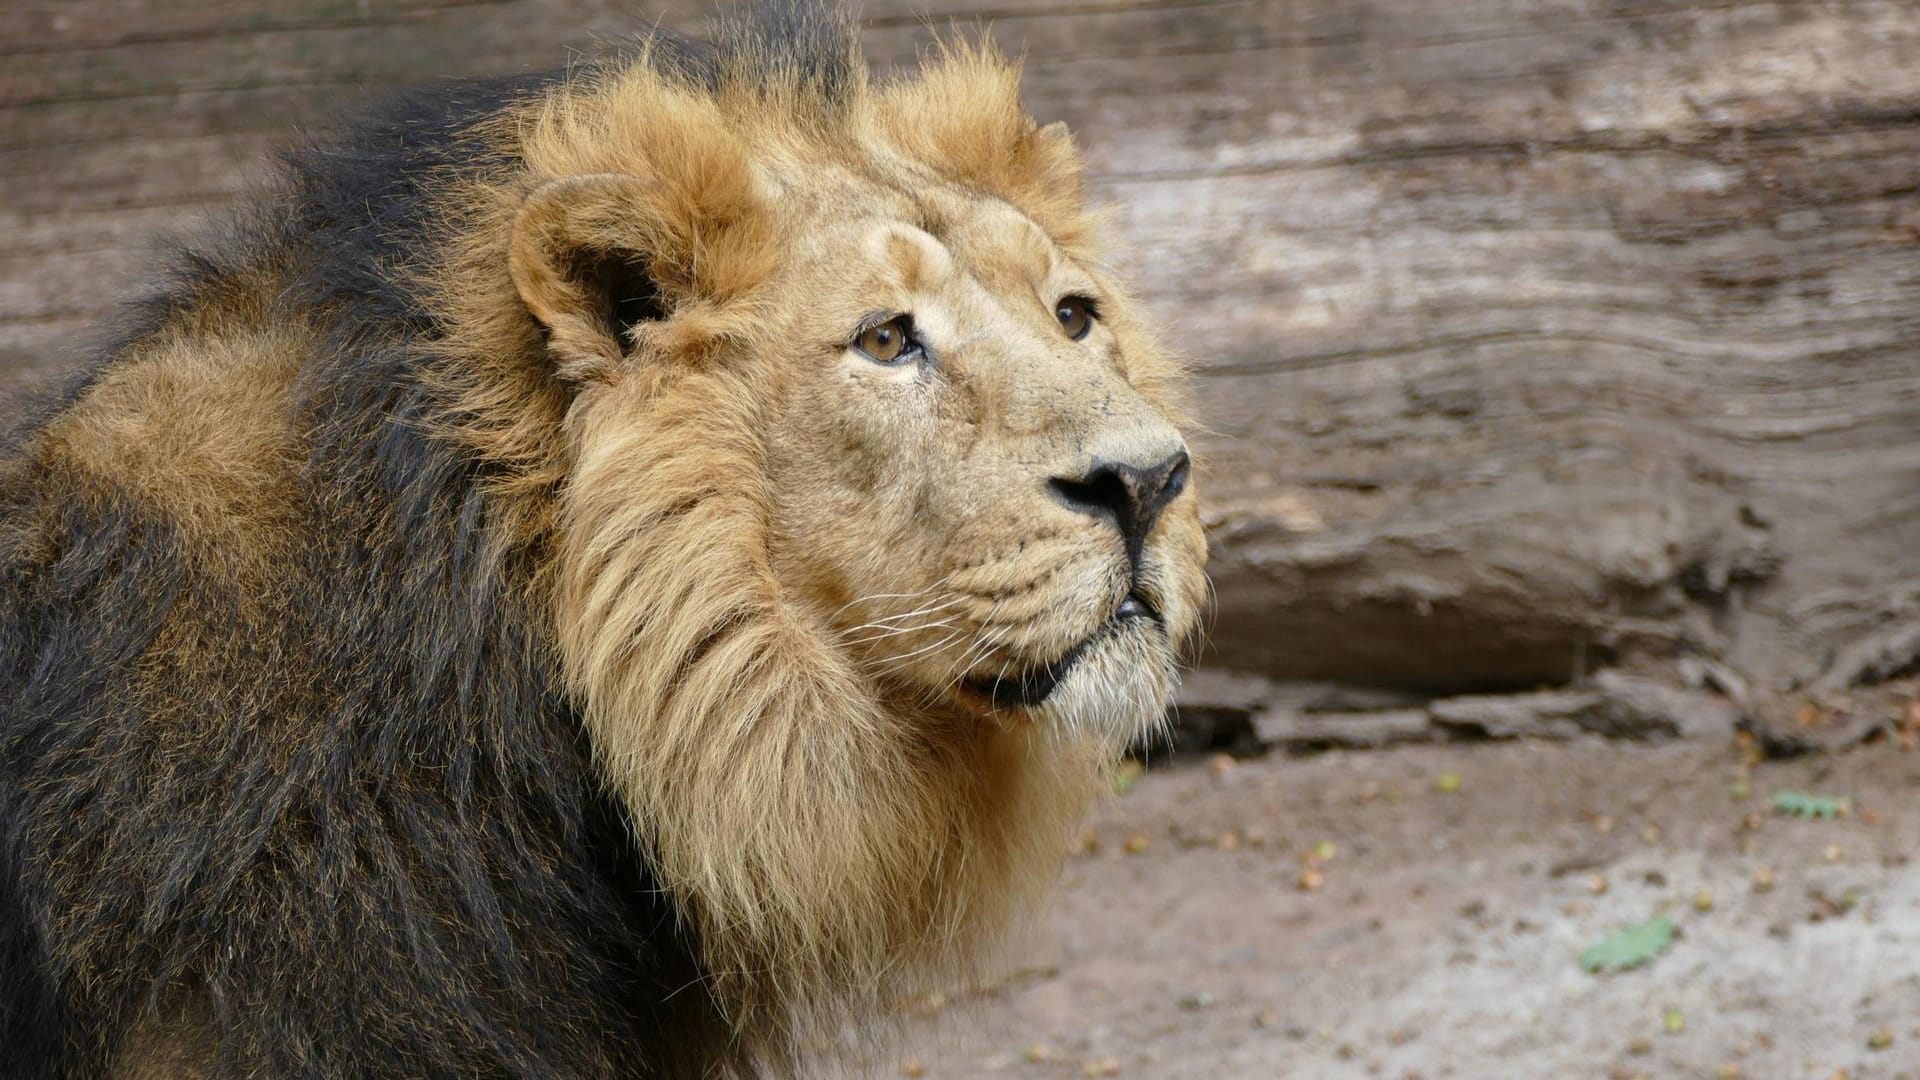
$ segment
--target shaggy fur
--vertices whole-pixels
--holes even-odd
[[[13,1076],[689,1076],[786,1068],[803,1036],[878,1013],[898,994],[965,971],[1044,889],[1113,751],[1161,715],[1204,594],[1204,548],[1177,428],[1179,375],[1095,257],[1070,137],[1024,115],[1013,69],[984,47],[947,46],[917,78],[871,86],[844,15],[766,5],[701,46],[655,37],[635,56],[546,79],[441,89],[291,156],[284,190],[178,265],[93,365],[0,441],[0,1038]],[[1165,511],[1132,537],[1115,463],[1163,466]],[[852,347],[865,326],[904,312],[922,349],[883,364]],[[1097,306],[1093,329],[1072,339],[1053,309],[1082,295]]]

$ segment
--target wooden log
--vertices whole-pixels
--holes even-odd
[[[989,21],[1005,46],[1025,52],[1030,107],[1075,126],[1098,200],[1117,204],[1126,250],[1116,253],[1197,367],[1218,611],[1210,660],[1273,677],[1318,677],[1444,693],[1556,686],[1611,667],[1660,676],[1702,659],[1734,674],[1760,716],[1911,668],[1920,605],[1920,7],[1900,0],[1101,0],[988,7],[951,0],[869,0],[867,48],[882,68],[911,60],[935,23]],[[633,8],[599,0],[112,0],[92,5],[26,0],[0,13],[0,219],[12,240],[0,257],[0,371],[46,369],[140,274],[149,238],[242,195],[261,173],[266,149],[380,88],[446,75],[548,68],[654,23],[694,27],[704,3]]]

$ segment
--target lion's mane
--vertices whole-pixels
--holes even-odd
[[[633,163],[621,131],[649,133],[657,216],[698,250],[682,269],[710,296],[750,286],[778,256],[726,177],[747,175],[721,113],[757,107],[824,130],[871,91],[847,19],[802,7],[735,24],[710,48],[655,37],[639,58],[542,79],[442,87],[290,155],[281,192],[177,260],[168,283],[128,312],[90,366],[0,445],[0,1042],[14,1075],[628,1076],[693,1074],[785,1061],[798,1035],[877,1008],[920,975],[958,970],[1044,885],[1109,746],[1038,730],[908,724],[860,678],[827,635],[791,610],[766,558],[759,413],[779,371],[751,366],[668,369],[600,387],[601,405],[580,413],[552,369],[557,354],[586,382],[608,382],[595,357],[527,319],[508,270],[515,211],[542,180]],[[955,46],[896,109],[902,138],[1021,205],[1068,244],[1082,234],[1069,153],[1038,134],[1018,107],[1013,72],[989,53]],[[751,336],[716,307],[700,340]]]

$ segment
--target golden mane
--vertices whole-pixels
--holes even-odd
[[[724,999],[749,1005],[872,1006],[916,979],[953,973],[1051,881],[1064,842],[1112,748],[1032,727],[1003,729],[913,713],[911,703],[886,699],[821,629],[790,609],[766,561],[764,507],[755,496],[754,394],[734,376],[695,372],[664,388],[639,377],[611,390],[571,429],[581,453],[561,510],[557,620],[569,684],[581,693],[601,766],[633,811],[667,883],[692,911]]]

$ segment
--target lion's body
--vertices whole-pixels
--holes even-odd
[[[660,1046],[701,1044],[703,994],[682,993],[671,1040],[661,1037],[660,1003],[697,976],[613,808],[593,778],[579,717],[558,691],[553,661],[522,592],[539,550],[497,539],[480,494],[486,470],[412,426],[431,396],[381,323],[415,317],[387,284],[335,281],[343,271],[380,272],[346,212],[399,181],[372,168],[305,197],[282,228],[261,222],[222,252],[233,262],[191,267],[66,409],[39,430],[0,480],[0,770],[7,862],[0,883],[0,1005],[8,1066],[51,1076],[108,1076],[128,1032],[172,1027],[176,995],[225,1033],[233,1075],[617,1075],[637,1071]],[[314,317],[327,295],[361,289],[356,313],[326,321]],[[396,173],[419,165],[363,133]],[[374,322],[372,341],[355,335],[354,315]]]
[[[1115,736],[980,718],[926,690],[906,693],[844,639],[861,601],[812,550],[780,532],[816,526],[766,490],[769,475],[833,496],[846,478],[797,461],[824,438],[870,491],[878,483],[843,422],[818,435],[796,420],[790,369],[719,362],[744,307],[778,332],[803,333],[806,260],[729,168],[795,189],[823,160],[820,116],[865,105],[864,74],[845,69],[845,27],[812,16],[739,36],[734,58],[663,46],[611,74],[443,91],[292,159],[286,191],[191,257],[76,382],[0,446],[0,1039],[12,1076],[686,1076],[784,1061],[798,1032],[873,1009],[920,974],[956,971],[1045,886]],[[644,172],[693,204],[683,303],[670,266],[649,271],[672,314],[633,332],[630,357],[568,329],[566,263],[542,278],[538,185],[571,175]],[[1135,586],[1159,599],[1174,637],[1192,627],[1200,545],[1189,509],[1162,528],[1179,562],[1134,559]],[[958,55],[945,77],[1004,111],[1011,78],[978,54]],[[1165,692],[1160,646],[1131,645],[1149,672],[1120,702],[1156,709]],[[1080,221],[1044,192],[1021,208],[1070,250]],[[717,129],[777,114],[756,136],[776,151],[750,163]],[[1098,621],[1049,631],[1061,642],[1135,639]],[[940,165],[1011,199],[1020,181]],[[1173,369],[1149,357],[1134,380],[1154,396]],[[896,101],[891,122],[957,99],[950,85],[933,104]],[[765,298],[779,290],[800,303],[785,323]],[[995,558],[957,552],[961,570],[984,574]],[[697,359],[616,373],[646,355]],[[742,98],[747,78],[775,85],[763,102]]]

